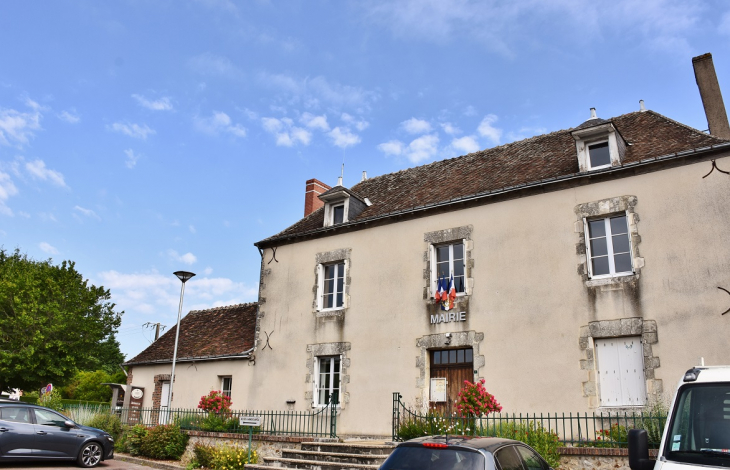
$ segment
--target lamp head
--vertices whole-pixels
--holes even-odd
[[[182,271],[178,271],[173,273],[180,279],[183,284],[188,280],[195,276],[195,274],[191,272]]]

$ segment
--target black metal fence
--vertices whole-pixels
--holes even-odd
[[[650,447],[658,448],[667,418],[666,412],[648,413],[644,412],[630,413],[506,413],[491,414],[483,417],[450,416],[431,412],[425,414],[409,409],[403,404],[401,395],[396,392],[393,396],[393,412],[392,437],[394,441],[403,440],[421,435],[452,434],[494,436],[514,438],[533,432],[553,433],[564,446],[624,448],[628,446],[628,429],[647,429]]]

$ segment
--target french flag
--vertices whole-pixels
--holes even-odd
[[[440,276],[437,280],[437,283],[436,288],[434,294],[434,299],[435,303],[437,303],[441,300],[442,280]]]
[[[448,279],[439,277],[437,284],[437,290],[435,294],[435,299],[438,303],[438,301],[445,301],[448,295],[446,291]]]
[[[450,309],[454,307],[454,302],[456,297],[456,293],[453,275],[452,273],[451,275],[448,294],[449,304]]]

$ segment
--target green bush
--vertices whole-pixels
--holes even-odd
[[[422,417],[412,415],[401,419],[397,434],[398,438],[402,440],[407,440],[418,437],[429,435],[454,434],[458,435],[463,434],[472,434],[472,428],[468,425],[474,420],[470,418],[451,418],[432,411]]]
[[[248,448],[226,446],[224,445],[215,448],[214,453],[213,469],[218,470],[243,470],[246,464],[250,463],[254,464],[258,462],[258,455],[256,450],[251,450],[251,458],[249,462],[248,457]]]
[[[63,411],[63,405],[61,395],[58,389],[54,388],[50,393],[43,393],[38,400],[38,405],[53,409],[57,411]]]
[[[195,457],[194,459],[200,467],[210,468],[214,468],[214,461],[215,457],[216,447],[209,445],[198,443],[196,443],[193,450]]]
[[[149,429],[146,435],[142,441],[141,449],[142,455],[157,459],[162,459],[179,460],[185,451],[189,436],[174,423],[169,425],[159,425]]]
[[[142,446],[149,431],[148,428],[139,424],[131,427],[124,427],[121,437],[115,444],[115,449],[119,452],[129,453],[134,456],[138,456],[142,455]]]
[[[88,423],[87,426],[103,430],[110,434],[115,440],[119,439],[122,433],[122,426],[120,418],[116,415],[105,413],[96,414]]]
[[[209,432],[225,432],[234,430],[238,424],[238,420],[235,418],[226,418],[225,416],[216,414],[211,412],[203,419],[199,423],[200,429]]]

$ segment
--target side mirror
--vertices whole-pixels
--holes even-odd
[[[72,428],[76,427],[76,424],[73,422],[69,420],[66,420],[64,423],[64,425],[68,428]]]
[[[633,470],[652,470],[655,464],[655,462],[649,459],[648,444],[648,439],[646,430],[641,429],[632,429],[628,431],[629,467]]]

